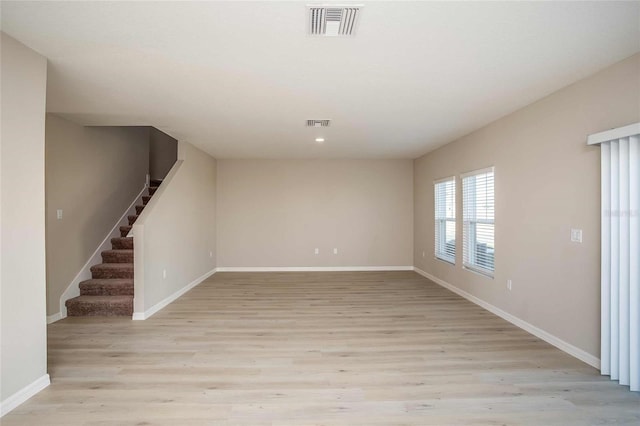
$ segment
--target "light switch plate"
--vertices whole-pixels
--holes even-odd
[[[582,243],[582,230],[580,229],[573,229],[572,227],[571,232],[571,241],[573,242]]]

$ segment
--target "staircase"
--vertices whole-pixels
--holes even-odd
[[[128,215],[128,226],[120,226],[120,237],[111,239],[112,249],[106,250],[101,253],[103,263],[91,266],[92,279],[84,281],[79,284],[80,296],[66,300],[67,316],[132,316],[133,312],[134,280],[134,262],[133,237],[127,237],[133,225],[161,183],[161,180],[151,180],[151,185],[148,189],[149,196],[143,196],[143,205],[135,205],[136,215]]]

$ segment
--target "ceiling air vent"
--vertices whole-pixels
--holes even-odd
[[[320,119],[322,120],[316,119],[311,119],[307,120],[306,125],[308,127],[329,127],[330,121],[331,120],[325,119]]]
[[[351,6],[347,7],[337,6],[308,6],[309,10],[309,31],[311,35],[326,36],[350,36],[355,34],[355,30],[358,22],[362,6]]]

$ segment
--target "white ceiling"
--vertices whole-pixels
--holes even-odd
[[[48,110],[87,125],[152,125],[178,138],[192,143],[219,158],[414,158],[631,55],[640,50],[640,2],[355,2],[365,5],[355,38],[320,38],[307,35],[307,5],[323,2],[2,2],[2,30],[49,58]],[[306,118],[332,118],[331,127],[325,130],[304,128]],[[327,138],[324,144],[314,143],[316,135]]]

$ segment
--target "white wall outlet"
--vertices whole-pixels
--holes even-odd
[[[334,248],[333,250],[333,254],[335,255],[338,254],[338,248]]]
[[[507,286],[508,290],[510,290],[511,292],[512,288],[512,280],[510,279],[508,280],[507,281]]]
[[[317,256],[319,253],[319,248],[315,248],[314,252]]]
[[[163,274],[162,272],[163,278],[164,279],[166,279],[167,274],[166,273],[166,269],[163,269]]]
[[[212,251],[209,251],[209,257],[212,258],[213,256],[213,255]]]
[[[582,230],[580,229],[573,229],[572,227],[571,232],[571,241],[573,242],[582,243]]]
[[[61,209],[57,209],[56,214],[57,220],[62,219],[63,215],[63,210]]]
[[[425,255],[425,251],[422,251],[422,256],[424,259]]]

